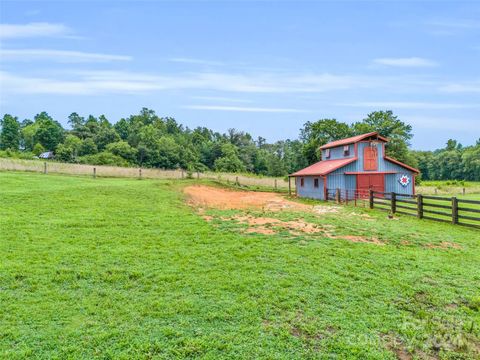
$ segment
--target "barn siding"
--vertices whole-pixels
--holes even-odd
[[[385,192],[394,192],[400,194],[413,194],[413,183],[414,181],[413,172],[406,170],[398,173],[385,175]],[[410,183],[405,187],[400,184],[399,181],[400,177],[404,174],[410,178]]]
[[[346,185],[345,189],[352,193],[352,195],[348,197],[354,197],[354,190],[356,190],[356,175],[345,175],[345,185]]]
[[[296,183],[297,195],[301,197],[315,199],[324,200],[324,185],[322,177],[310,176],[304,176],[304,187],[300,187],[300,181],[301,177],[296,177]],[[314,181],[315,177],[319,179],[319,187],[317,188],[314,187]]]
[[[342,175],[344,171],[340,171],[342,172],[336,174],[332,173],[328,175],[327,176],[327,188],[333,190],[338,188],[341,189],[345,189],[345,175]]]
[[[379,142],[377,146],[378,160],[378,169],[372,172],[396,172],[393,174],[385,174],[385,192],[395,192],[401,194],[413,194],[414,186],[414,173],[407,169],[384,158],[384,150],[383,143]],[[342,198],[345,190],[356,190],[356,175],[346,175],[345,172],[361,172],[367,174],[372,171],[365,171],[363,167],[364,163],[363,158],[364,147],[369,146],[369,142],[357,142],[358,152],[358,160],[344,166],[334,171],[327,175],[327,187],[330,191],[337,189],[343,189]],[[319,189],[314,189],[313,182],[314,177],[308,175],[305,179],[305,184],[304,188],[300,188],[300,178],[297,178],[297,190],[298,196],[317,199],[324,199],[323,184],[323,179],[319,177]],[[346,157],[343,156],[343,146],[330,149],[331,155],[330,160],[345,158],[350,158],[355,156],[354,149],[354,144],[350,144],[350,155]],[[410,177],[410,183],[404,188],[399,182],[400,177],[405,174]],[[322,155],[325,159],[325,150],[322,150]]]
[[[354,148],[354,144],[350,144],[349,147],[349,155],[344,157],[343,146],[332,148],[330,148],[330,158],[326,159],[326,150],[322,150],[322,160],[331,160],[349,158],[353,158],[355,155]]]

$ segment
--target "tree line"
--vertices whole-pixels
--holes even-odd
[[[376,131],[390,140],[386,147],[386,154],[421,170],[423,179],[453,179],[480,180],[480,140],[473,146],[465,147],[453,140],[449,140],[445,149],[433,151],[410,151],[409,142],[413,136],[412,127],[402,121],[390,111],[376,111],[369,114],[361,121],[349,124],[332,119],[325,119],[305,123],[301,129],[299,139],[285,140],[269,143],[262,137],[254,138],[249,134],[232,128],[226,133],[219,133],[205,127],[191,129],[180,124],[172,117],[160,117],[151,109],[143,108],[138,114],[123,118],[113,124],[103,115],[83,117],[73,112],[68,118],[69,130],[64,127],[45,112],[38,113],[34,118],[21,121],[16,117],[6,113],[0,121],[0,156],[32,158],[46,151],[54,152],[57,161],[98,165],[133,166],[169,169],[181,168],[191,171],[247,172],[261,175],[284,176],[322,159],[318,148],[328,142],[359,134]]]

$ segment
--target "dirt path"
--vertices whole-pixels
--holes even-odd
[[[261,209],[267,211],[295,210],[300,211],[313,211],[313,206],[302,204],[287,200],[282,195],[267,192],[237,191],[202,185],[188,186],[183,190],[189,196],[189,203],[197,207],[224,209]]]

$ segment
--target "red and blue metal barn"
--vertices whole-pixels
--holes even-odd
[[[385,155],[385,144],[389,141],[376,132],[372,132],[328,143],[320,148],[323,160],[297,172],[290,175],[295,181],[297,196],[324,200],[330,198],[335,191],[340,188],[341,196],[349,199],[366,196],[370,190],[381,192],[392,192],[413,195],[415,191],[415,177],[420,171]]]

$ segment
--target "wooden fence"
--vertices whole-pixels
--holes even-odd
[[[0,170],[41,172],[45,174],[52,173],[90,176],[94,177],[116,177],[146,179],[187,179],[187,178],[212,180],[224,183],[235,184],[239,186],[245,186],[268,190],[281,191],[287,191],[296,185],[292,181],[292,185],[284,178],[250,176],[243,174],[212,172],[191,172],[180,169],[170,170],[150,168],[140,168],[126,167],[106,166],[64,163],[53,161],[28,160],[7,158],[0,158]]]
[[[442,197],[422,195],[411,195],[370,191],[369,196],[369,205],[371,209],[376,208],[387,211],[393,214],[399,214],[417,217],[417,218],[450,223],[456,225],[466,226],[480,229],[480,201],[461,199],[454,197]]]

